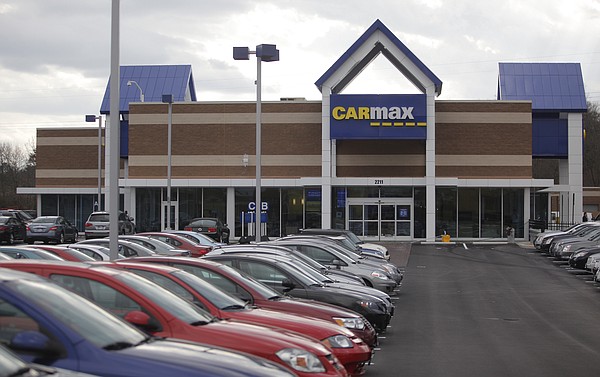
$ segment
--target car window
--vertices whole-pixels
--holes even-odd
[[[91,222],[109,222],[109,214],[91,214],[88,221]]]
[[[0,299],[0,344],[9,345],[13,337],[17,334],[24,331],[40,331],[40,327],[36,321],[31,318],[25,313],[10,303]]]
[[[157,273],[145,270],[142,270],[134,268],[131,268],[127,270],[137,274],[168,290],[185,299],[192,301],[194,301],[194,296],[188,291],[183,287],[167,277]]]
[[[239,261],[239,269],[249,274],[254,277],[258,280],[268,285],[282,285],[283,280],[288,278],[284,273],[277,269],[272,266],[264,264],[260,262],[250,261]]]

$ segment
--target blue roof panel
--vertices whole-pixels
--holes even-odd
[[[186,92],[189,92],[192,101],[196,101],[196,96],[191,67],[191,65],[136,65],[132,66],[120,66],[120,102],[119,107],[121,113],[129,113],[129,102],[140,102],[140,92],[136,85],[127,86],[127,81],[136,81],[143,91],[145,102],[162,102],[162,94],[173,94],[175,101],[185,101]],[[109,79],[100,110],[101,115],[110,113],[110,81]]]
[[[532,100],[532,111],[585,112],[587,108],[581,68],[579,63],[500,63],[499,68],[498,93],[498,100]]]

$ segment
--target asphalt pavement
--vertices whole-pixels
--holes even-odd
[[[591,276],[573,271],[534,250],[527,244],[477,245],[471,244],[425,245],[401,243],[384,244],[391,250],[392,263],[406,267],[403,285],[394,297],[397,310],[387,331],[381,337],[381,349],[376,352],[373,364],[367,370],[366,377],[427,376],[461,377],[466,376],[505,377],[509,376],[554,377],[597,375],[600,371],[600,288],[591,281]]]

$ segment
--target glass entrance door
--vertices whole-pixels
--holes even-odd
[[[404,198],[400,199],[388,198],[383,199],[363,198],[353,198],[348,200],[347,205],[348,220],[347,228],[364,239],[373,240],[407,240],[412,239],[412,219],[413,215],[412,210],[412,199],[408,199]]]

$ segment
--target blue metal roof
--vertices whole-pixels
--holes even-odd
[[[580,63],[499,63],[498,100],[532,100],[532,111],[583,112],[587,112],[587,107],[582,73]]]
[[[162,102],[162,94],[173,94],[174,101],[196,101],[196,95],[192,72],[191,65],[133,65],[133,66],[120,66],[120,99],[119,108],[121,113],[129,113],[129,102],[140,102],[140,90],[133,84],[128,87],[127,82],[131,80],[137,82],[141,88],[145,97],[144,102]],[[110,110],[110,81],[109,79],[100,110],[100,114],[108,114]]]
[[[376,20],[350,48],[314,83],[321,90],[323,84],[335,73],[340,69],[345,62],[349,60],[354,53],[362,47],[365,43],[375,32],[379,31],[382,33],[430,80],[434,83],[437,95],[441,94],[442,84],[440,79],[431,71],[379,20]],[[354,67],[354,69],[349,72],[347,77],[342,81],[342,85],[337,84],[338,89],[334,88],[334,93],[338,93],[348,83],[361,72],[363,68],[367,65],[381,52],[398,69],[410,80],[418,87],[423,88],[421,84],[407,68],[387,49],[381,43],[377,43],[370,52],[359,62]]]

